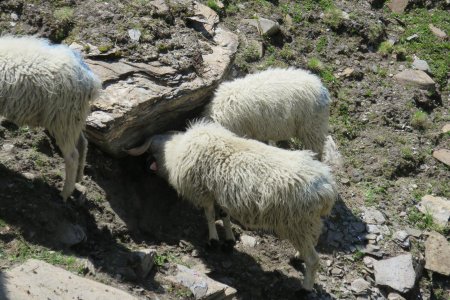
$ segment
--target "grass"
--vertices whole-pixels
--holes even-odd
[[[294,51],[289,44],[285,44],[281,50],[280,49],[279,54],[283,59],[287,60],[291,60],[295,59],[295,56]]]
[[[324,23],[332,28],[332,29],[337,30],[340,28],[344,20],[343,16],[343,12],[339,9],[334,7],[327,9],[324,15],[323,19]]]
[[[318,73],[322,72],[324,70],[324,66],[322,62],[317,58],[314,57],[310,59],[307,64],[307,67],[311,70]]]
[[[23,240],[17,240],[17,244],[14,248],[13,253],[9,253],[8,258],[10,261],[17,262],[23,262],[31,258],[41,260],[53,265],[59,266],[63,266],[69,270],[75,272],[80,273],[82,266],[78,264],[76,257],[66,255],[61,252],[49,250],[43,247],[37,246],[30,244]]]
[[[326,49],[328,45],[328,41],[326,36],[321,36],[317,42],[316,47],[316,51],[319,53],[321,53]]]
[[[54,18],[60,22],[65,23],[67,23],[72,22],[74,14],[74,9],[70,7],[64,6],[66,7],[62,7],[55,10],[53,14]]]
[[[383,41],[378,47],[377,51],[381,54],[381,55],[386,56],[391,53],[392,53],[394,48],[393,44],[389,41]]]
[[[209,7],[218,13],[222,10],[221,9],[215,0],[208,0],[207,2],[207,6]]]
[[[416,129],[423,130],[427,128],[429,124],[428,123],[428,117],[427,113],[420,110],[419,110],[415,112],[411,118],[411,126]]]
[[[423,8],[418,8],[410,11],[406,14],[398,15],[394,15],[406,24],[405,31],[400,38],[399,44],[403,47],[408,55],[416,54],[419,57],[427,61],[436,80],[444,89],[448,89],[447,82],[447,74],[450,70],[450,55],[447,54],[450,52],[450,44],[449,40],[444,40],[434,36],[429,27],[430,23],[446,32],[450,32],[450,14],[444,10],[437,10],[429,11]],[[406,40],[407,37],[417,33],[419,38],[409,41]]]
[[[413,157],[413,153],[410,147],[406,146],[405,146],[400,149],[400,150],[402,157],[403,158],[407,160],[412,160],[414,156]]]

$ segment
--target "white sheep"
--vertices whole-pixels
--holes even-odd
[[[89,101],[97,97],[101,86],[100,82],[78,55],[66,46],[60,45],[50,45],[46,40],[33,37],[24,37],[2,36],[0,40],[0,114],[18,125],[41,126],[47,129],[54,137],[64,157],[66,174],[64,187],[61,194],[65,201],[72,193],[76,182],[82,180],[87,150],[87,141],[82,131],[85,125],[85,121],[90,110]]]
[[[324,164],[314,159],[314,154],[309,150],[293,151],[276,148],[254,140],[239,137],[216,123],[202,121],[193,125],[184,133],[171,133],[153,136],[141,146],[126,151],[132,155],[141,155],[149,148],[156,161],[150,167],[168,181],[178,193],[196,206],[204,208],[208,224],[210,241],[218,242],[218,236],[215,225],[214,204],[219,205],[229,216],[223,219],[227,241],[234,242],[229,215],[248,228],[265,230],[273,232],[283,239],[288,239],[298,251],[296,255],[304,260],[306,268],[303,287],[312,291],[316,272],[319,266],[319,258],[315,250],[322,227],[321,217],[329,214],[337,196],[335,183],[328,167]]]
[[[331,101],[328,91],[318,77],[304,70],[289,68],[287,69],[271,69],[221,84],[216,91],[212,100],[205,108],[203,116],[216,122],[238,135],[262,141],[275,141],[288,140],[294,137],[299,138],[305,148],[317,153],[317,157],[321,159],[324,145],[328,132],[329,107]]]

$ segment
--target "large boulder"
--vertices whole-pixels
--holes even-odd
[[[86,61],[93,71],[101,78],[104,87],[102,95],[92,104],[92,112],[87,120],[87,135],[90,141],[98,146],[103,150],[115,156],[119,156],[123,154],[122,150],[139,144],[148,136],[168,130],[183,124],[182,120],[194,110],[205,104],[206,100],[211,96],[218,83],[226,77],[234,58],[238,44],[238,39],[236,35],[222,27],[218,26],[218,17],[214,11],[204,5],[194,2],[195,16],[190,19],[191,29],[202,33],[204,38],[199,38],[198,42],[201,54],[198,58],[198,65],[196,72],[181,72],[169,64],[161,63],[160,59],[150,62],[132,62],[124,58],[119,60],[111,61],[88,59]],[[177,61],[176,57],[171,59]]]

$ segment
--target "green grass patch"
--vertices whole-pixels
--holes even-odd
[[[447,79],[447,74],[450,70],[450,44],[449,40],[440,39],[433,34],[428,25],[432,24],[445,32],[450,32],[450,15],[447,11],[438,9],[430,11],[423,8],[412,9],[408,14],[394,15],[406,23],[405,30],[400,39],[400,45],[403,46],[408,55],[416,54],[419,57],[427,61],[436,80],[444,89],[449,89],[446,87]],[[419,37],[410,41],[405,40],[407,37],[417,33]]]
[[[429,124],[428,117],[427,113],[423,111],[419,110],[415,112],[411,118],[411,126],[415,128],[416,129],[423,130],[427,128]]]
[[[54,18],[61,22],[66,23],[70,22],[73,20],[74,14],[74,9],[70,7],[64,6],[66,7],[62,7],[55,10],[53,14]]]
[[[320,53],[321,53],[326,49],[328,45],[328,41],[326,36],[321,36],[317,42],[316,47],[316,51]]]

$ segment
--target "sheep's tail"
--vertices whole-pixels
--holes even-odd
[[[323,217],[330,215],[330,214],[335,202],[338,198],[339,197],[336,188],[334,184],[329,183],[325,184],[324,184],[323,188],[319,193],[320,198],[322,198],[322,206],[320,212],[320,216]]]

